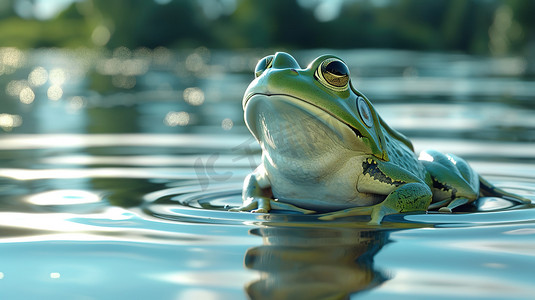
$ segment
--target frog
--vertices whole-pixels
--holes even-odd
[[[242,102],[245,124],[260,146],[262,153],[260,165],[250,174],[245,177],[242,194],[242,205],[229,210],[257,213],[268,213],[272,210],[290,211],[306,214],[319,214],[319,220],[333,220],[338,218],[354,216],[369,216],[371,225],[379,225],[385,216],[393,214],[425,212],[436,209],[440,213],[450,213],[459,207],[473,202],[481,196],[504,197],[520,203],[531,203],[531,200],[497,187],[474,171],[465,160],[453,154],[444,154],[433,149],[424,150],[417,156],[412,143],[406,136],[388,125],[381,117],[368,98],[353,86],[348,65],[337,56],[328,54],[317,57],[306,68],[302,68],[294,57],[284,52],[277,52],[259,60],[255,68],[255,78],[246,89]]]

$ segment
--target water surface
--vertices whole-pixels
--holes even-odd
[[[381,227],[368,227],[366,217],[355,217],[326,222],[311,216],[284,213],[256,214],[227,212],[227,207],[239,205],[242,180],[260,161],[260,149],[242,123],[241,97],[252,76],[251,69],[264,52],[226,53],[201,48],[191,51],[175,52],[162,48],[155,50],[122,48],[110,53],[85,50],[67,51],[2,49],[3,73],[0,77],[0,125],[2,132],[0,144],[0,298],[5,299],[114,299],[126,297],[168,299],[293,299],[299,298],[364,299],[530,299],[535,293],[535,209],[502,199],[488,197],[459,213],[449,215],[433,213],[388,216]],[[494,58],[449,54],[377,50],[334,52],[348,62],[355,85],[371,99],[386,122],[411,137],[417,149],[432,148],[460,155],[496,185],[535,200],[535,139],[533,66],[520,57]],[[327,50],[294,52],[302,65]]]

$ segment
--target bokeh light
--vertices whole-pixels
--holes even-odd
[[[92,42],[97,46],[104,46],[109,42],[111,35],[110,31],[106,26],[100,25],[93,30],[91,37]]]
[[[48,73],[45,68],[44,68],[40,66],[33,69],[28,76],[28,81],[30,85],[34,87],[38,87],[43,85],[47,82],[48,78]]]
[[[203,104],[205,99],[205,97],[204,93],[200,88],[196,87],[189,87],[184,90],[183,95],[184,100],[188,103],[194,106],[199,106]]]
[[[5,131],[11,131],[13,128],[18,127],[22,125],[22,117],[19,115],[10,114],[4,113],[0,113],[0,127]]]
[[[65,72],[66,71],[61,68],[55,68],[51,70],[49,74],[49,80],[52,85],[60,85],[64,84],[67,78],[67,76]]]
[[[127,89],[132,89],[136,84],[136,78],[132,76],[119,75],[115,75],[113,76],[112,77],[112,82],[113,86],[120,88]]]
[[[35,95],[33,91],[30,87],[23,87],[19,94],[19,98],[21,103],[28,104],[32,103],[35,99]]]
[[[53,85],[49,87],[47,91],[47,97],[51,100],[56,101],[60,99],[63,95],[63,90],[60,85]]]
[[[15,72],[19,68],[23,65],[24,61],[24,55],[22,51],[16,48],[10,47],[5,48],[0,48],[0,75],[5,74],[11,74]]]
[[[233,121],[231,119],[227,118],[226,118],[222,120],[221,126],[224,130],[228,130],[232,129],[232,128],[234,125]]]
[[[23,89],[29,86],[28,82],[24,80],[11,80],[6,86],[5,93],[13,97],[19,97],[20,94]]]
[[[190,114],[186,112],[182,111],[178,112],[172,111],[170,113],[169,111],[165,117],[164,122],[167,126],[169,126],[173,127],[178,126],[185,126],[189,124],[190,122]]]
[[[68,108],[70,112],[74,112],[79,110],[86,106],[86,101],[83,97],[79,96],[75,96],[70,99]]]

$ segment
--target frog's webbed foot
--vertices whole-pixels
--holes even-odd
[[[373,206],[368,206],[364,207],[358,207],[341,210],[322,214],[319,218],[321,220],[333,220],[339,218],[353,216],[365,215],[369,215],[371,214],[373,210]]]
[[[452,209],[450,209],[450,208],[446,206],[447,207],[441,207],[438,211],[438,212],[443,213],[452,213]]]
[[[244,211],[248,211],[254,213],[268,213],[271,209],[271,207],[270,202],[273,200],[268,198],[262,197],[248,197],[244,202],[242,206],[234,208],[230,208],[229,211],[237,212]]]
[[[368,224],[371,225],[379,225],[386,215],[404,212],[425,211],[430,204],[432,195],[430,189],[423,183],[414,182],[404,184],[392,192],[381,202],[371,206],[350,208],[340,211],[325,214],[319,218],[325,220],[330,220],[341,217],[363,215],[370,215],[371,219]]]
[[[262,197],[251,197],[244,201],[244,206],[229,209],[229,211],[248,211],[254,213],[267,213],[273,209],[279,210],[283,210],[297,212],[305,214],[310,214],[315,213],[315,211],[302,208],[298,207],[294,205],[278,201],[277,199],[274,199]]]
[[[368,223],[368,225],[380,225],[385,215],[389,214],[398,213],[398,211],[392,209],[382,203],[371,206],[351,208],[333,212],[323,214],[319,219],[322,220],[333,220],[339,218],[352,216],[369,215],[371,216],[371,220]]]
[[[457,198],[453,200],[446,206],[440,207],[438,211],[441,213],[452,213],[453,209],[457,208],[457,207],[461,206],[470,202],[470,200],[466,198]]]

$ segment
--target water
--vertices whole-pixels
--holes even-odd
[[[3,131],[0,144],[0,299],[196,299],[294,299],[298,298],[363,299],[531,299],[535,293],[535,209],[495,198],[486,198],[464,212],[448,215],[433,213],[388,216],[381,227],[366,226],[366,218],[356,217],[327,222],[312,216],[282,213],[258,214],[228,212],[225,207],[239,205],[242,180],[259,162],[260,150],[243,125],[240,99],[252,75],[250,68],[264,53],[248,51],[238,53],[214,52],[204,48],[176,53],[162,48],[156,50],[120,48],[114,52],[39,50],[24,52],[2,49],[0,125]],[[477,171],[499,186],[535,200],[535,139],[533,66],[521,57],[489,58],[460,55],[379,50],[334,52],[349,63],[355,84],[370,97],[385,120],[411,137],[418,150],[430,147],[464,156]],[[303,65],[325,50],[294,52]]]

